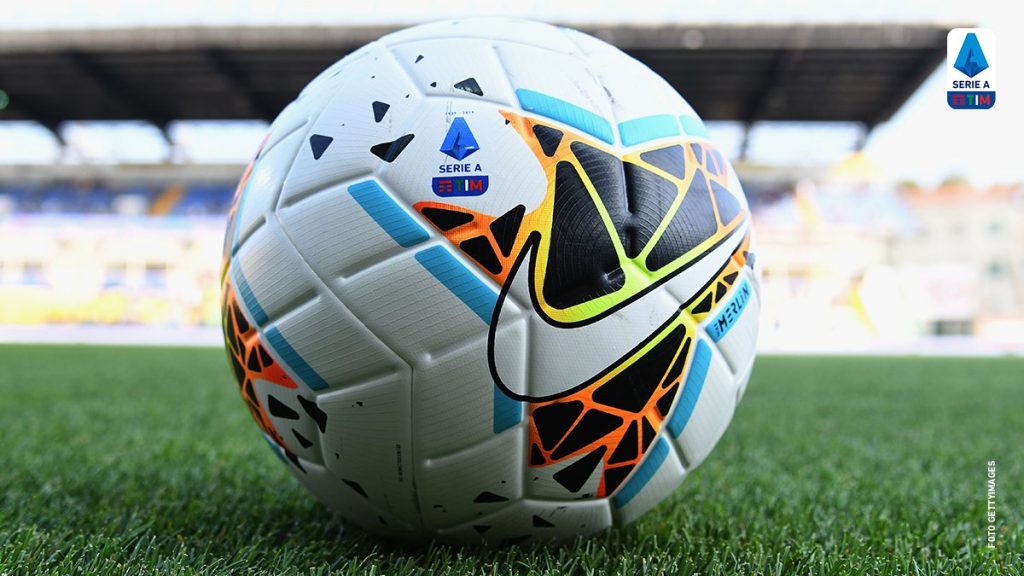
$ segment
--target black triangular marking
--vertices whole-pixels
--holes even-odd
[[[723,277],[723,281],[730,285],[735,281],[738,275],[738,270],[737,272],[733,272]]]
[[[541,466],[545,463],[545,459],[542,452],[537,444],[533,444],[531,447],[530,464],[533,466]]]
[[[502,266],[489,241],[486,236],[476,236],[459,243],[459,248],[482,266],[489,272],[493,274],[498,274],[502,271]]]
[[[590,409],[582,417],[577,425],[573,427],[552,453],[551,457],[557,460],[567,456],[587,446],[617,429],[624,422],[620,416],[595,409]]]
[[[712,296],[709,292],[693,309],[693,313],[697,314],[710,312],[712,303]]]
[[[649,271],[656,271],[670,264],[714,235],[718,228],[707,180],[702,170],[696,170],[693,175],[690,186],[662,234],[644,261]]]
[[[645,416],[642,420],[642,428],[641,451],[646,451],[654,439],[656,432]]]
[[[284,450],[286,457],[301,471],[305,473],[306,471],[302,465],[299,459],[295,454],[288,450]]]
[[[538,515],[532,515],[532,523],[534,527],[541,528],[554,527],[555,525],[549,521],[543,518]]]
[[[431,82],[430,85],[431,87],[435,87],[437,86],[437,82],[435,81],[436,82]]]
[[[498,247],[504,256],[509,256],[513,248],[523,218],[526,210],[524,205],[518,205],[493,221],[489,227],[498,245]]]
[[[420,210],[427,219],[441,230],[446,231],[450,230],[467,223],[471,222],[474,218],[473,214],[468,213],[439,208],[429,207],[425,207]]]
[[[614,408],[639,414],[647,406],[663,376],[669,370],[686,334],[686,329],[680,325],[635,362],[598,387],[592,394],[592,398],[595,402]]]
[[[424,57],[423,55],[418,55],[415,60],[414,63],[418,63],[425,58]]]
[[[387,162],[393,162],[413,139],[415,134],[407,134],[391,142],[384,142],[373,146],[369,149],[374,155]]]
[[[296,430],[292,428],[292,432],[296,439],[302,447],[307,449],[314,444],[313,442],[306,438],[302,435]]]
[[[564,160],[557,163],[555,173],[554,197],[548,259],[546,265],[545,278],[541,291],[548,305],[563,310],[617,291],[625,285],[625,275],[611,235],[603,222],[598,208],[573,164]]]
[[[604,445],[593,451],[568,466],[553,474],[553,478],[561,485],[572,493],[578,492],[585,484],[599,464],[607,449]]]
[[[262,368],[259,362],[258,352],[254,349],[249,351],[249,355],[246,364],[249,369],[258,373]]]
[[[663,419],[667,418],[671,409],[675,396],[678,390],[679,383],[673,384],[671,389],[660,398],[657,403],[657,407],[660,414]]]
[[[508,498],[496,494],[488,491],[484,491],[478,494],[474,500],[475,503],[490,503],[503,502],[508,501]]]
[[[269,410],[272,415],[278,417],[291,420],[299,420],[299,414],[289,407],[280,401],[273,395],[268,395],[269,406]]]
[[[555,153],[563,137],[563,131],[537,124],[533,125],[533,131],[543,151],[548,157],[552,157]]]
[[[641,252],[652,237],[678,195],[678,185],[632,161],[624,163],[617,157],[581,142],[573,142],[570,147],[599,196],[615,227],[627,257],[634,258]]]
[[[715,296],[717,300],[721,300],[721,298],[725,295],[727,291],[727,287],[721,283],[717,283],[716,289]]]
[[[615,468],[606,468],[604,472],[605,494],[610,494],[614,492],[625,479],[635,466],[634,464],[631,464]]]
[[[260,360],[264,368],[271,367],[274,363],[273,359],[270,355],[266,348],[261,345],[257,347],[259,354]]]
[[[321,433],[325,432],[327,420],[327,414],[312,400],[308,400],[302,396],[298,396],[298,400],[303,409],[310,417],[314,419]]]
[[[483,534],[493,527],[489,525],[473,525],[473,529],[479,534]]]
[[[698,163],[703,164],[703,148],[697,143],[691,143],[690,146],[691,150],[696,157]]]
[[[534,423],[543,448],[551,450],[572,426],[583,410],[584,406],[582,402],[578,400],[564,402],[557,402],[536,408],[533,412]]]
[[[363,488],[358,482],[351,480],[345,479],[341,480],[355,491],[365,498],[369,498],[367,494]]]
[[[638,451],[639,441],[636,422],[634,421],[629,426],[626,432],[621,438],[616,448],[608,460],[608,464],[615,464],[630,461],[636,458]]]
[[[379,124],[391,106],[386,103],[378,101],[374,101],[372,105],[375,121]]]
[[[741,209],[738,200],[726,188],[714,181],[710,181],[712,192],[714,196],[719,215],[723,225],[727,225],[739,214]]]
[[[685,175],[685,155],[683,149],[680,145],[675,145],[657,149],[641,153],[640,157],[643,161],[663,170],[679,179],[684,179]]]
[[[313,156],[315,160],[319,160],[329,146],[333,141],[333,137],[316,134],[311,135],[309,140]]]
[[[483,96],[483,92],[477,81],[472,77],[471,77],[454,84],[454,88],[480,96]]]
[[[665,377],[664,381],[669,383],[674,382],[679,378],[685,366],[688,357],[692,339],[686,339],[683,344],[682,348],[677,356],[675,361]]]

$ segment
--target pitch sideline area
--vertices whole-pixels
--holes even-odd
[[[215,348],[0,345],[0,419],[8,432],[0,474],[0,574],[250,573],[255,574],[515,574],[665,573],[670,574],[1021,574],[1024,563],[1024,469],[1019,436],[1024,427],[1024,358],[766,357],[759,360],[746,397],[720,446],[671,498],[628,528],[565,546],[482,550],[433,545],[398,547],[355,532],[348,533],[290,477],[257,434],[233,384],[223,353]],[[987,462],[996,461],[995,550],[987,549]]]

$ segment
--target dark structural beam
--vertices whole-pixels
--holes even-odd
[[[102,88],[104,92],[119,102],[124,109],[126,117],[137,118],[150,122],[164,132],[169,122],[173,119],[159,110],[160,105],[158,101],[138,97],[128,90],[116,74],[103,66],[87,53],[77,50],[70,50],[64,53],[67,60],[83,75]]]
[[[235,91],[246,100],[247,104],[261,120],[271,121],[279,111],[259,93],[253,90],[248,79],[237,64],[233,62],[229,52],[221,48],[210,48],[201,52],[213,69],[224,78]]]
[[[163,129],[170,120],[219,119],[271,119],[324,67],[369,41],[393,30],[394,26],[307,26],[303,27],[212,27],[91,30],[5,31],[0,37],[0,74],[12,99],[11,108],[0,112],[0,120],[35,117],[53,127],[63,121],[133,119],[146,120]],[[616,45],[644,61],[676,87],[706,120],[765,121],[837,121],[862,123],[870,128],[890,118],[944,59],[947,30],[966,23],[933,24],[769,25],[699,25],[668,23],[656,25],[625,24],[573,25]],[[34,112],[12,100],[23,94],[34,94],[41,106]]]

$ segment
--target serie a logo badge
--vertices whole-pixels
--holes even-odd
[[[994,33],[990,29],[972,28],[959,28],[949,31],[947,38],[947,102],[952,109],[990,109],[996,102],[995,76],[996,48]]]

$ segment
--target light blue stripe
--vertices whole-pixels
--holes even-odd
[[[232,262],[232,268],[234,272],[234,279],[239,293],[249,312],[252,316],[253,321],[257,326],[261,326],[267,323],[268,317],[265,311],[258,301],[243,273],[239,262],[236,257]]]
[[[709,139],[711,138],[705,126],[701,120],[694,116],[683,115],[679,117],[683,129],[688,135],[701,137]]]
[[[667,114],[643,117],[619,123],[619,132],[623,144],[629,146],[668,136],[678,136],[681,132],[675,116]]]
[[[520,401],[510,398],[496,385],[494,385],[493,408],[493,430],[495,434],[499,433],[512,427],[521,422],[523,417],[522,404]]]
[[[294,370],[299,377],[306,385],[315,390],[322,390],[328,387],[327,383],[301,356],[288,342],[277,327],[271,327],[265,332],[268,342],[280,355],[284,363]]]
[[[690,418],[701,393],[709,368],[712,352],[710,346],[702,339],[697,342],[692,362],[680,398],[668,423],[668,429],[674,438],[680,435]]]
[[[667,441],[660,436],[650,452],[633,475],[612,499],[613,503],[617,508],[621,508],[628,504],[647,484],[659,469],[669,453],[669,447]]]
[[[706,330],[713,341],[718,342],[730,331],[744,311],[751,297],[751,288],[748,282],[744,277],[739,285],[729,300],[706,326]]]
[[[418,223],[404,210],[373,180],[369,180],[350,185],[347,190],[359,204],[374,220],[383,229],[401,246],[408,247],[418,244],[427,240],[429,236],[426,230]]]
[[[416,253],[415,258],[426,269],[440,282],[479,316],[484,323],[489,325],[497,299],[497,294],[454,257],[448,250],[441,246],[434,246]]]
[[[270,448],[277,457],[283,462],[287,464],[287,462],[279,446],[271,440],[271,438],[264,433],[261,432],[261,435],[267,443]]]
[[[526,89],[517,89],[516,94],[521,107],[525,110],[545,116],[577,128],[610,144],[614,144],[614,136],[611,124],[604,118],[590,111],[563,100],[538,92]]]

